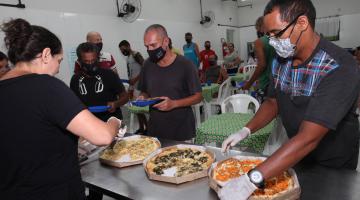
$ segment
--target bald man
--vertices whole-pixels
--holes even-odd
[[[113,71],[117,74],[117,70],[115,65],[115,61],[111,53],[106,52],[102,51],[103,46],[101,34],[97,32],[93,31],[92,31],[88,33],[86,37],[87,42],[89,42],[96,45],[98,48],[100,52],[99,57],[99,61],[98,66],[101,68],[105,69],[109,69]],[[77,74],[82,71],[79,63],[77,60],[75,63],[74,73]]]
[[[150,118],[149,122],[148,135],[160,138],[169,139],[179,141],[191,142],[195,135],[195,121],[191,106],[198,103],[202,100],[201,87],[199,79],[194,64],[183,56],[174,54],[169,47],[169,39],[165,28],[157,23],[147,28],[144,35],[144,44],[148,51],[149,57],[145,62],[142,71],[139,86],[141,93],[139,99],[158,97],[164,100],[152,107],[155,108],[150,110]]]

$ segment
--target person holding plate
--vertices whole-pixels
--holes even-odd
[[[166,29],[162,25],[154,24],[147,28],[144,35],[144,44],[148,51],[149,57],[145,62],[141,74],[139,86],[141,93],[139,99],[153,98],[156,97],[162,99],[162,102],[154,105],[150,112],[148,135],[166,139],[191,142],[195,135],[195,121],[191,106],[198,103],[202,100],[201,87],[196,68],[193,63],[182,56],[172,52],[168,45],[169,41]]]
[[[70,87],[86,106],[90,107],[97,106],[108,107],[104,110],[94,113],[101,120],[105,121],[112,116],[116,116],[117,118],[122,119],[122,115],[120,107],[128,102],[128,95],[122,83],[119,79],[117,75],[110,70],[100,68],[98,64],[99,50],[97,46],[91,43],[87,42],[80,44],[77,48],[77,54],[81,69],[79,73],[73,75],[70,83]]]

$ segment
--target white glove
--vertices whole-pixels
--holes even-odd
[[[250,129],[246,127],[243,127],[240,131],[229,136],[222,144],[222,151],[223,153],[229,150],[230,146],[232,147],[236,145],[236,144],[244,139],[250,135],[251,133]]]
[[[121,120],[117,118],[112,116],[113,117],[111,117],[106,121],[109,122],[110,120],[114,120],[118,122],[118,132],[116,137],[122,138],[126,132],[127,126],[126,128],[126,124],[123,128],[122,126],[122,122]]]
[[[257,188],[250,180],[247,174],[246,174],[239,177],[228,182],[223,188],[219,190],[218,195],[221,200],[246,200]]]

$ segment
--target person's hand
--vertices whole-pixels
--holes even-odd
[[[122,124],[122,120],[119,119],[113,116],[111,116],[107,121],[107,123],[116,123],[118,128],[117,130],[117,134],[116,136],[120,138],[122,138],[126,132],[127,127],[126,126],[125,124]]]
[[[243,85],[241,89],[244,90],[249,90],[251,86],[247,80],[244,85]]]
[[[157,110],[165,111],[169,111],[175,108],[176,106],[176,105],[175,101],[167,97],[160,97],[158,98],[163,99],[163,101],[159,103],[154,105],[153,107],[159,109]]]
[[[250,129],[246,127],[243,127],[240,131],[229,136],[222,144],[222,148],[221,150],[223,153],[229,150],[229,148],[234,146],[241,141],[250,135],[251,133]]]
[[[247,200],[248,198],[257,188],[250,180],[247,174],[241,176],[240,177],[229,181],[223,188],[219,190],[218,195],[221,200]]]
[[[108,104],[107,105],[111,107],[107,110],[111,113],[114,113],[116,110],[116,102],[114,101],[112,102],[108,102]]]

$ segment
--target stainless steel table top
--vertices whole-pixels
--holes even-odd
[[[81,172],[83,180],[89,188],[103,193],[115,198],[126,197],[131,199],[148,200],[170,199],[173,200],[205,200],[218,199],[216,193],[209,188],[208,183],[208,177],[189,182],[178,185],[156,181],[149,180],[142,165],[133,166],[121,169],[103,165],[97,160],[81,167]],[[346,170],[338,170],[330,169],[318,166],[299,166],[294,168],[298,176],[302,192],[301,199],[317,200],[324,199],[337,199],[356,200],[360,199],[360,173],[356,171]],[[216,160],[221,160],[225,158],[220,152],[219,148],[207,147],[216,154]],[[171,141],[161,141],[163,147],[177,144],[177,142]],[[243,153],[232,150],[230,156],[239,155],[256,155],[249,153]]]

